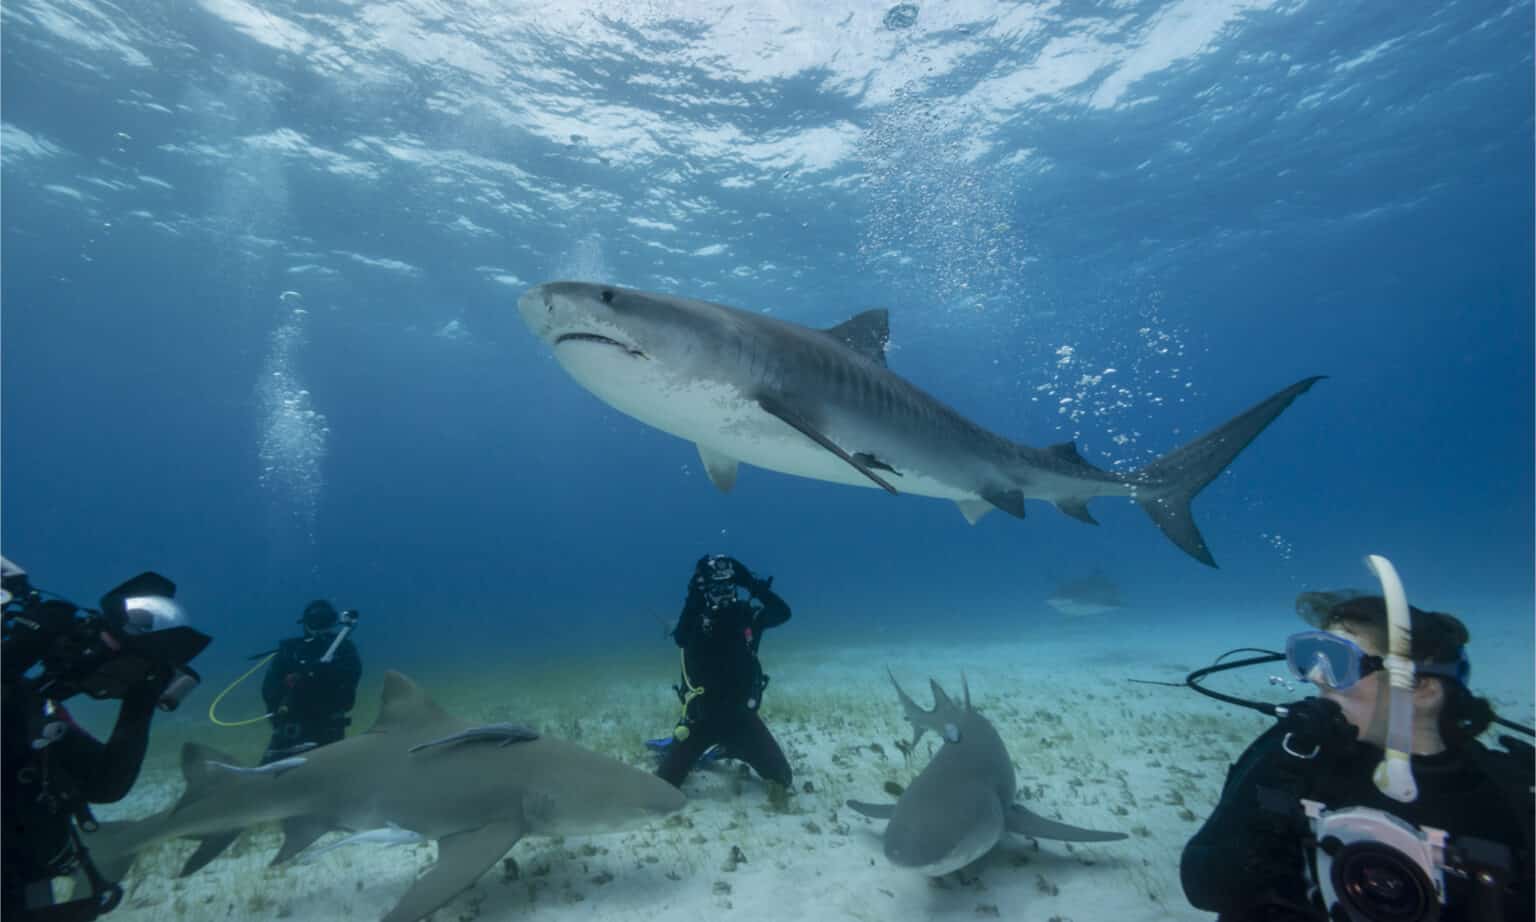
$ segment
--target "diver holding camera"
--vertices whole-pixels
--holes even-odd
[[[791,617],[790,607],[772,587],[773,578],[758,578],[740,561],[718,553],[699,558],[689,579],[685,602],[672,635],[679,649],[681,684],[674,686],[682,711],[669,739],[662,741],[663,756],[656,775],[678,787],[705,755],[718,746],[717,753],[746,763],[766,781],[788,790],[794,777],[787,758],[758,713],[768,679],[757,656],[763,632],[785,624]]]
[[[132,578],[101,597],[99,610],[86,609],[33,588],[24,570],[0,557],[0,608],[4,614],[0,661],[0,699],[3,703],[3,803],[4,807],[3,916],[37,922],[71,922],[93,919],[117,906],[122,888],[100,875],[79,835],[96,827],[89,804],[120,801],[135,784],[146,752],[154,710],[174,710],[200,681],[188,664],[212,639],[188,626],[171,581],[151,571]],[[109,740],[98,741],[73,721],[63,702],[81,692],[93,698],[122,701]],[[90,893],[57,904],[52,881],[60,877],[84,878]]]
[[[1468,629],[1451,615],[1410,607],[1390,561],[1373,556],[1367,560],[1383,585],[1381,596],[1352,590],[1301,594],[1297,613],[1314,628],[1290,636],[1285,651],[1214,665],[1190,674],[1185,684],[1204,694],[1280,718],[1230,768],[1218,805],[1183,851],[1179,875],[1192,906],[1219,913],[1218,922],[1518,922],[1532,919],[1536,887],[1533,851],[1533,750],[1528,742],[1500,735],[1502,750],[1486,747],[1476,739],[1495,722],[1531,736],[1532,730],[1501,718],[1469,690]],[[1279,707],[1202,689],[1198,680],[1217,671],[1285,660],[1293,678],[1317,685],[1318,696]]]

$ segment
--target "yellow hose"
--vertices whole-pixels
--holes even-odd
[[[221,720],[215,715],[215,710],[220,701],[254,673],[269,662],[276,655],[276,650],[258,662],[246,672],[231,683],[212,700],[208,713],[209,719],[218,726],[231,728],[245,726],[266,720],[272,715],[268,714],[245,720],[230,722]]]

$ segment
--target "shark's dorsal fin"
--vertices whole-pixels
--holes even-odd
[[[413,680],[398,672],[389,669],[385,674],[379,714],[375,722],[368,732],[387,732],[420,725],[429,722],[449,719],[446,714]]]
[[[822,331],[849,348],[882,366],[886,365],[885,351],[889,340],[889,323],[888,312],[884,307],[861,312],[847,321]]]
[[[1085,467],[1096,470],[1100,470],[1082,457],[1074,442],[1068,441],[1047,446],[1045,451],[1056,458],[1076,466]]]
[[[1077,449],[1074,441],[1068,441],[1047,446],[1046,450],[1057,457],[1067,460],[1078,462],[1084,462]]]

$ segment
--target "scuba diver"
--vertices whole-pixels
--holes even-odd
[[[787,758],[757,713],[768,681],[757,656],[763,630],[784,624],[791,616],[790,608],[771,587],[772,578],[758,579],[738,560],[722,555],[700,557],[690,578],[685,603],[672,635],[680,650],[682,683],[674,687],[684,708],[670,739],[658,741],[664,753],[656,774],[678,788],[695,765],[710,754],[719,754],[745,762],[768,782],[790,788],[793,778]]]
[[[3,709],[3,899],[0,916],[31,922],[84,922],[114,909],[123,897],[121,887],[101,875],[79,835],[97,828],[89,804],[120,801],[133,788],[145,757],[154,710],[174,710],[200,681],[188,664],[212,639],[188,626],[183,610],[174,602],[175,584],[154,572],[142,573],[105,594],[98,610],[86,609],[32,587],[25,571],[0,557],[0,608],[3,612],[3,637],[0,642],[0,705]],[[111,736],[103,743],[76,724],[63,702],[78,693],[121,702]],[[59,877],[75,877],[74,898],[57,903],[52,883]]]
[[[264,765],[296,753],[341,740],[350,721],[348,713],[353,707],[362,669],[358,651],[348,636],[360,617],[355,610],[338,612],[329,601],[317,600],[307,604],[299,621],[304,630],[303,636],[283,640],[271,657],[262,687],[262,694],[274,732],[260,763]]]
[[[1533,918],[1533,761],[1530,743],[1500,735],[1503,751],[1487,748],[1476,738],[1495,722],[1532,736],[1532,729],[1502,719],[1469,690],[1468,629],[1454,616],[1410,607],[1391,563],[1374,555],[1367,560],[1383,584],[1381,596],[1350,590],[1300,595],[1297,612],[1313,628],[1288,637],[1285,651],[1214,665],[1190,674],[1185,684],[1207,695],[1280,718],[1231,765],[1218,805],[1183,850],[1179,875],[1188,901],[1196,908],[1217,912],[1220,922],[1509,922]],[[1284,659],[1295,678],[1317,685],[1318,695],[1283,707],[1251,702],[1200,687],[1199,680],[1214,672]]]

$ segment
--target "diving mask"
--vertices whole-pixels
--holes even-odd
[[[1384,657],[1367,654],[1350,639],[1327,631],[1313,630],[1290,635],[1286,644],[1286,661],[1293,676],[1299,680],[1325,686],[1334,690],[1346,690],[1367,676],[1385,668]],[[1464,683],[1471,670],[1464,650],[1456,663],[1415,663],[1416,674],[1451,678]]]

